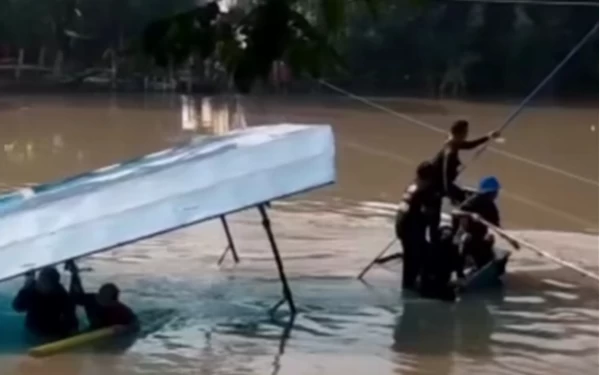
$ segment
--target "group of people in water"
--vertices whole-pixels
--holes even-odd
[[[422,162],[417,168],[415,180],[405,191],[397,213],[395,230],[403,248],[403,288],[417,290],[426,296],[445,299],[455,299],[451,276],[455,272],[459,285],[463,279],[466,262],[470,262],[475,269],[483,267],[494,259],[494,238],[488,231],[488,225],[500,226],[500,216],[495,201],[501,186],[495,177],[488,177],[481,180],[478,191],[469,191],[454,184],[462,166],[459,157],[460,150],[471,150],[499,136],[498,131],[474,140],[468,140],[469,126],[467,121],[461,120],[454,123],[444,147],[432,161]],[[111,283],[103,284],[96,293],[85,293],[77,268],[71,260],[65,265],[71,274],[71,284],[68,292],[60,281],[60,274],[53,266],[40,269],[36,280],[34,272],[27,274],[25,284],[14,299],[13,306],[15,310],[26,314],[25,324],[28,330],[37,336],[53,339],[65,338],[81,332],[76,313],[76,306],[83,306],[91,330],[118,325],[133,328],[137,327],[137,318],[133,311],[119,300],[119,288]],[[440,226],[442,199],[448,197],[457,209],[453,214],[451,226]]]
[[[71,274],[71,283],[69,292],[61,283],[59,271],[53,267],[46,267],[40,270],[36,279],[34,271],[27,274],[25,283],[13,300],[13,308],[18,312],[26,314],[25,325],[28,331],[37,337],[47,340],[56,340],[66,338],[81,332],[79,322],[76,313],[76,307],[80,306],[84,308],[89,326],[83,330],[84,332],[112,326],[122,326],[133,330],[137,328],[138,322],[137,317],[131,309],[119,300],[120,291],[116,285],[111,283],[103,284],[96,293],[86,293],[82,285],[76,265],[71,261],[66,263],[66,268]]]
[[[469,263],[476,269],[482,268],[494,259],[494,238],[488,230],[488,225],[500,226],[500,216],[495,201],[501,187],[496,177],[487,177],[481,180],[477,191],[467,190],[456,185],[455,181],[462,165],[459,156],[460,150],[472,150],[500,135],[496,131],[475,140],[468,140],[469,124],[466,120],[458,120],[451,126],[450,135],[443,148],[431,161],[424,161],[417,168],[415,180],[405,191],[396,216],[395,232],[403,247],[403,271],[402,282],[403,288],[417,290],[424,296],[454,300],[456,287],[450,280],[455,272],[458,286],[464,283],[464,267]],[[452,225],[440,226],[443,198],[448,198],[456,209],[452,214]]]

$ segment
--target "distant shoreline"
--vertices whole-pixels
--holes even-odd
[[[95,85],[80,85],[75,87],[55,84],[26,84],[20,85],[10,84],[6,85],[0,80],[0,98],[16,95],[37,96],[55,95],[66,96],[86,94],[94,95],[111,94],[125,97],[133,95],[164,96],[189,94],[184,90],[144,90],[133,88],[120,88],[116,89]],[[408,101],[424,101],[433,104],[437,103],[450,102],[469,104],[479,103],[481,104],[518,105],[524,97],[495,95],[469,95],[458,98],[445,97],[439,98],[416,94],[391,94],[383,93],[379,94],[354,92],[351,93],[363,99],[377,103],[388,103]],[[305,87],[298,89],[294,87],[286,93],[282,92],[273,92],[260,88],[247,95],[253,97],[275,98],[283,101],[313,99],[330,99],[357,100],[324,87],[312,90]],[[528,104],[528,107],[557,107],[589,109],[598,108],[599,98],[582,95],[578,97],[564,98],[560,97],[556,98],[548,97],[537,98]],[[236,93],[214,88],[196,87],[190,94],[196,96],[232,96]]]
[[[495,96],[481,97],[470,96],[463,98],[436,98],[401,96],[380,96],[372,95],[361,97],[368,100],[379,102],[397,102],[405,100],[429,100],[437,102],[461,102],[466,104],[470,103],[493,104],[516,105],[520,104],[523,98]],[[547,107],[554,106],[574,108],[598,108],[598,98],[583,97],[579,98],[571,98],[567,99],[561,98],[556,99],[550,98],[533,99],[528,105],[530,107]]]

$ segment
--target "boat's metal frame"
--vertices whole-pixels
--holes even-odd
[[[290,312],[292,315],[296,314],[296,309],[291,290],[289,285],[280,253],[272,230],[271,223],[267,210],[270,206],[270,202],[265,202],[256,206],[261,216],[263,227],[267,235],[273,254],[275,262],[277,266],[279,276],[282,286],[282,298],[269,310],[273,314],[283,303],[287,302]],[[228,243],[217,263],[218,265],[222,264],[227,254],[231,252],[233,259],[236,264],[240,261],[227,220],[225,215],[220,217]]]
[[[275,239],[267,209],[271,207],[270,202],[264,202],[255,206],[261,216],[263,227],[267,235],[278,271],[279,278],[282,285],[282,298],[268,311],[272,314],[276,312],[284,303],[288,304],[290,314],[294,317],[297,312],[292,292],[290,288],[280,252]],[[239,264],[240,260],[227,219],[226,215],[221,215],[220,217],[226,237],[228,243],[218,260],[217,264],[221,265],[225,259],[226,255],[231,252],[234,263]],[[77,269],[77,272],[84,271],[91,271],[90,267],[85,269]],[[65,265],[72,261],[74,266],[75,259],[64,261]]]
[[[217,263],[219,265],[221,265],[225,258],[225,257],[230,250],[231,252],[235,263],[239,263],[239,258],[229,227],[227,220],[225,215],[220,217],[227,240],[228,244],[224,250]]]

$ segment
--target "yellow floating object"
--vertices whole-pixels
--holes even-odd
[[[80,334],[64,339],[35,347],[29,350],[29,355],[35,357],[42,357],[54,354],[58,352],[70,349],[84,344],[88,344],[108,337],[114,336],[126,330],[126,327],[121,325],[116,325],[109,327],[100,329]]]

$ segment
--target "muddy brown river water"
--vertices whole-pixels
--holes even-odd
[[[221,132],[236,126],[287,122],[332,124],[336,135],[338,182],[331,187],[273,204],[272,220],[300,312],[289,330],[285,314],[271,320],[265,312],[281,293],[277,275],[257,212],[249,211],[230,217],[242,262],[235,266],[229,260],[220,268],[215,265],[226,243],[219,222],[208,222],[92,257],[84,262],[94,269],[84,277],[89,289],[108,279],[121,285],[124,299],[140,314],[144,327],[141,337],[111,349],[83,349],[43,359],[26,357],[27,343],[23,338],[22,317],[11,311],[10,301],[23,280],[0,283],[0,375],[9,374],[292,374],[595,374],[598,369],[598,285],[525,250],[513,254],[503,291],[474,295],[453,305],[401,295],[397,268],[373,268],[364,285],[354,277],[390,240],[395,205],[419,161],[434,155],[444,138],[443,132],[458,116],[471,120],[473,134],[487,132],[499,126],[514,106],[510,104],[447,102],[412,99],[377,100],[388,112],[342,97],[279,97],[244,98],[237,110],[233,100],[193,98],[195,114],[182,116],[182,99],[177,95],[87,95],[79,96],[0,96],[0,189],[5,190],[64,177],[174,145],[198,133]],[[467,169],[461,181],[472,185],[483,175],[496,174],[504,187],[500,202],[505,227],[547,251],[596,272],[598,268],[598,108],[539,106],[530,108],[507,129],[504,142],[495,144]]]

